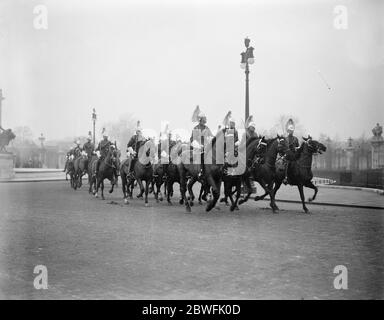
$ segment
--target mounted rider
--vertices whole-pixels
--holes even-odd
[[[245,125],[246,133],[245,131],[245,136],[247,144],[248,144],[251,139],[255,139],[259,138],[259,137],[255,130],[256,129],[256,125],[253,119],[253,117],[251,114],[246,121]]]
[[[190,140],[191,144],[191,148],[200,149],[201,153],[201,168],[199,176],[200,179],[204,174],[204,150],[207,144],[213,136],[212,132],[206,124],[207,122],[207,118],[205,114],[201,112],[199,106],[196,106],[195,110],[192,116],[192,122],[199,122],[193,129],[192,134]],[[196,139],[197,138],[201,141],[197,141]]]
[[[112,146],[113,145],[111,141],[108,140],[108,133],[107,133],[105,128],[102,129],[102,133],[103,139],[99,142],[98,146],[95,151],[99,151],[100,152],[100,156],[97,161],[96,166],[96,175],[98,175],[99,169],[100,164],[102,160],[106,157],[109,151],[110,146]]]
[[[293,135],[295,129],[295,125],[293,120],[291,118],[287,121],[286,126],[286,130],[288,134],[286,141],[287,146],[288,150],[286,154],[286,161],[287,161],[285,173],[285,177],[283,181],[285,185],[288,183],[287,172],[288,174],[288,169],[293,160],[294,162],[295,160],[296,152],[299,147],[299,142],[298,138]]]
[[[65,166],[63,170],[63,172],[66,172],[68,165],[69,162],[72,161],[78,157],[81,156],[82,149],[80,145],[80,140],[78,139],[74,141],[75,145],[74,147],[70,148],[71,149],[67,152]]]
[[[136,161],[137,161],[139,154],[139,150],[142,143],[142,142],[146,140],[144,136],[143,137],[142,129],[140,125],[140,121],[137,121],[137,123],[135,133],[131,138],[128,143],[126,153],[127,151],[127,162],[129,175],[132,175],[133,169]]]
[[[235,120],[232,116],[232,112],[230,110],[225,117],[223,121],[224,130],[223,128],[222,130],[224,134],[226,143],[230,142],[234,143],[234,147],[233,152],[234,150],[234,156],[237,157],[238,155],[238,147],[240,143],[238,135],[238,132],[236,128],[236,124]],[[225,162],[227,166],[228,164],[228,158],[227,154],[229,149],[225,150]]]
[[[83,149],[87,154],[89,160],[91,158],[95,148],[94,144],[92,142],[92,135],[90,131],[88,134],[87,141],[83,146]]]

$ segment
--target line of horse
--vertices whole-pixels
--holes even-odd
[[[129,199],[133,199],[133,191],[136,183],[139,187],[138,198],[143,198],[146,206],[148,205],[148,194],[153,192],[156,202],[163,201],[161,189],[163,185],[168,204],[172,205],[173,187],[175,183],[179,183],[181,196],[179,203],[184,204],[187,212],[191,212],[191,208],[194,204],[195,196],[192,189],[196,182],[200,182],[201,186],[198,200],[200,204],[205,200],[207,213],[217,205],[220,197],[221,185],[224,184],[224,197],[219,200],[229,204],[231,211],[238,210],[240,205],[248,201],[252,194],[252,185],[255,180],[264,190],[264,194],[255,196],[254,201],[262,200],[269,195],[271,209],[276,213],[280,210],[276,204],[275,196],[287,174],[289,184],[297,186],[300,196],[304,212],[309,212],[305,202],[304,187],[313,189],[314,193],[309,202],[314,201],[319,190],[312,182],[313,175],[311,169],[313,155],[325,152],[326,148],[323,144],[309,137],[304,137],[300,146],[292,156],[289,151],[285,137],[277,135],[275,138],[255,137],[238,146],[239,152],[244,152],[245,156],[237,161],[244,161],[245,169],[238,175],[234,169],[239,163],[233,166],[216,161],[216,142],[224,133],[220,130],[205,150],[205,154],[210,153],[212,160],[207,164],[201,165],[193,161],[200,151],[192,149],[189,144],[180,144],[177,149],[177,158],[169,156],[169,162],[165,164],[154,160],[153,151],[145,140],[141,145],[144,157],[147,161],[134,161],[132,169],[128,169],[128,158],[120,163],[120,152],[114,145],[110,145],[107,156],[101,161],[97,175],[96,170],[97,155],[93,154],[89,156],[83,154],[68,163],[67,172],[70,176],[70,184],[73,189],[81,188],[83,176],[88,174],[89,193],[98,198],[101,189],[101,197],[104,201],[104,180],[108,179],[112,185],[108,193],[112,193],[118,181],[117,177],[120,173],[124,203],[129,205]]]

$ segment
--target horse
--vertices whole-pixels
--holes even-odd
[[[82,176],[88,173],[88,155],[84,152],[82,152],[81,156],[77,157],[74,161],[74,177],[76,186],[75,190],[78,186],[79,189],[82,185]]]
[[[191,212],[191,206],[193,206],[194,195],[192,188],[195,182],[199,180],[199,176],[201,169],[201,164],[193,159],[197,160],[201,159],[201,150],[196,148],[196,149],[191,150],[189,144],[184,144],[180,146],[179,156],[176,163],[178,172],[180,188],[181,198],[179,202],[181,204],[185,204],[187,212]],[[189,195],[188,199],[186,196],[186,192],[188,189]]]
[[[128,172],[128,164],[126,161],[122,164],[121,169],[121,174],[122,180],[124,185],[123,190],[125,202],[127,203],[127,187],[133,185],[135,178],[140,188],[140,192],[137,196],[137,198],[142,198],[144,193],[145,206],[148,206],[148,200],[149,186],[151,185],[153,178],[153,169],[151,161],[151,158],[154,158],[152,151],[155,149],[152,141],[150,140],[139,141],[139,154],[137,159],[132,159],[133,163],[131,163],[132,169],[133,174]],[[144,189],[143,181],[145,181],[145,187]]]
[[[98,157],[96,154],[97,153],[93,153],[90,158],[88,162],[88,176],[89,192],[90,194],[94,194],[96,190],[96,168]]]
[[[98,173],[96,176],[96,186],[95,197],[98,197],[98,191],[101,185],[101,198],[105,201],[104,192],[104,179],[109,179],[111,182],[111,188],[108,193],[112,193],[115,185],[117,181],[115,172],[116,170],[116,163],[117,151],[115,145],[110,145],[108,151],[108,152],[105,158],[101,160]]]
[[[303,188],[304,186],[314,190],[314,194],[312,198],[308,198],[308,202],[314,201],[318,193],[318,189],[312,182],[313,174],[311,168],[313,154],[325,152],[327,148],[321,143],[313,139],[309,134],[307,138],[303,137],[303,142],[291,162],[284,164],[288,166],[287,174],[288,178],[288,183],[291,185],[296,185],[298,188],[304,212],[309,214],[309,211],[305,204],[305,198]],[[280,166],[280,170],[276,174],[274,194],[278,191],[285,177],[285,166]],[[265,194],[256,200],[262,199],[267,195]]]
[[[275,202],[274,184],[275,180],[275,166],[277,155],[282,154],[286,151],[286,147],[285,138],[278,135],[277,137],[268,140],[263,137],[260,139],[255,140],[248,145],[247,150],[247,163],[250,164],[249,170],[250,168],[251,177],[262,186],[265,191],[265,195],[269,194],[270,198],[270,206],[275,214],[279,209]],[[246,202],[249,197],[248,195],[238,203],[240,204]],[[259,200],[261,198],[256,196],[255,201]],[[260,155],[263,154],[262,160],[260,162]]]

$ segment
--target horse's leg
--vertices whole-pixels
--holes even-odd
[[[302,184],[298,184],[298,188],[299,190],[300,196],[305,213],[308,213],[309,211],[305,204],[305,198],[303,189],[303,185]]]
[[[145,190],[144,189],[143,183],[141,179],[142,178],[137,178],[136,180],[138,184],[140,189],[140,193],[137,196],[137,198],[142,198],[143,195]]]
[[[127,184],[127,179],[126,175],[123,171],[122,169],[121,173],[122,189],[124,202],[125,204],[129,204],[128,200],[127,197],[128,199]]]
[[[231,211],[235,210],[239,210],[238,203],[239,199],[241,195],[241,181],[239,178],[239,182],[238,180],[235,185],[236,191],[235,189],[236,197],[236,198],[234,202],[232,202]],[[231,198],[233,194],[231,192]]]
[[[109,193],[112,193],[114,189],[115,183],[116,185],[116,180],[114,176],[112,176],[111,180],[110,178],[111,184],[111,190],[110,188]]]
[[[180,173],[180,183],[181,201],[180,199],[181,205],[183,201],[184,202],[186,207],[186,211],[189,212],[191,212],[191,208],[189,202],[186,198],[187,184],[186,179],[184,175],[185,175],[184,173]]]
[[[172,191],[172,189],[173,181],[169,180],[168,179],[166,183],[167,191],[167,201],[169,205],[172,205],[171,199],[170,199]]]
[[[101,196],[102,200],[105,200],[104,193],[104,181],[102,178],[101,183]]]
[[[190,206],[193,206],[194,204],[193,202],[195,198],[195,196],[193,192],[193,186],[197,180],[195,177],[191,177],[191,178],[188,183],[187,186],[188,191],[189,195],[190,202]]]
[[[308,181],[303,185],[308,188],[314,189],[314,194],[312,198],[308,198],[309,203],[310,202],[314,201],[318,192],[318,187],[313,184],[312,181]]]
[[[240,199],[238,203],[239,203],[240,206],[243,203],[247,202],[250,197],[252,193],[252,189],[251,180],[250,178],[247,178],[243,181],[248,191],[247,195],[242,199]]]
[[[209,175],[207,179],[208,183],[212,188],[212,191],[213,199],[209,201],[208,202],[206,209],[207,213],[208,212],[214,208],[220,196],[220,190],[221,180],[217,181],[210,175]]]
[[[146,208],[148,205],[148,200],[149,186],[151,185],[151,181],[147,181],[146,179],[145,184],[145,204]]]

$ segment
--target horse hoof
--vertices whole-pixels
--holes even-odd
[[[238,204],[239,202],[239,206],[240,205],[244,203],[246,201],[242,200],[239,200]]]
[[[200,204],[198,205],[203,205],[202,201],[197,202]]]
[[[230,209],[231,212],[235,210],[235,207],[233,206],[231,206]]]
[[[308,209],[304,209],[304,210],[306,214],[310,214],[310,211]]]
[[[225,198],[221,198],[220,200],[220,204],[221,203],[226,201]]]
[[[124,203],[126,204],[130,204],[129,203],[128,199],[124,199]]]
[[[191,213],[191,208],[188,206],[186,206],[186,209],[187,213]]]
[[[173,203],[170,201],[168,201],[168,205],[173,206]]]
[[[184,200],[182,199],[180,199],[179,202],[180,205],[184,204]]]
[[[158,199],[161,201],[163,201],[163,197],[162,197]]]
[[[239,207],[237,206],[235,206],[235,210],[238,211],[239,211]]]
[[[147,203],[145,203],[145,207],[148,207],[150,205]]]
[[[94,198],[98,198],[98,194],[93,195],[96,197]]]
[[[189,201],[190,206],[193,207],[194,206],[194,202],[192,201],[193,200]]]
[[[310,198],[308,198],[308,202],[311,202],[315,199]]]

